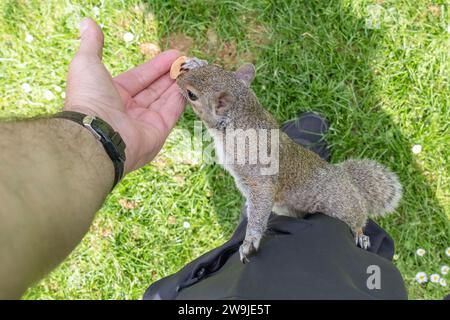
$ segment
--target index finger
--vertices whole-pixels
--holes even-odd
[[[157,79],[168,72],[172,64],[181,54],[176,50],[168,50],[161,53],[151,60],[125,72],[115,77],[114,81],[128,91],[131,96],[134,96],[148,86]]]

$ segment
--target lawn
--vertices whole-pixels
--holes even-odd
[[[404,197],[398,210],[390,216],[377,220],[394,238],[396,245],[395,263],[403,275],[411,299],[440,299],[450,290],[436,283],[418,284],[415,279],[417,272],[438,273],[441,266],[450,264],[450,259],[444,252],[450,246],[449,159],[450,134],[449,130],[450,8],[446,1],[403,0],[351,1],[289,0],[219,1],[131,1],[50,1],[2,0],[0,4],[0,118],[27,117],[55,112],[62,107],[67,66],[77,47],[78,23],[83,16],[91,16],[101,24],[105,35],[104,61],[113,76],[152,57],[157,50],[171,47],[232,69],[246,60],[255,63],[258,75],[252,87],[262,103],[281,122],[291,119],[300,111],[316,111],[326,116],[332,125],[327,139],[332,146],[332,162],[353,158],[375,158],[398,173],[404,188]],[[195,116],[188,107],[161,154],[150,164],[126,177],[115,189],[97,215],[89,233],[65,262],[43,280],[27,291],[25,299],[139,299],[149,284],[178,270],[189,261],[226,241],[236,225],[243,200],[228,173],[216,166],[186,159],[181,161],[176,137],[181,129],[193,133]],[[418,247],[427,250],[422,258],[415,253]],[[421,152],[412,153],[413,145],[421,145]]]

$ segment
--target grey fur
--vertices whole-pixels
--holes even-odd
[[[395,210],[401,197],[401,186],[396,175],[381,165],[371,160],[348,160],[336,165],[327,163],[314,153],[293,142],[286,134],[280,132],[279,141],[279,170],[276,174],[264,176],[260,174],[261,164],[225,164],[224,166],[233,176],[237,186],[247,200],[247,208],[248,224],[245,239],[240,249],[241,259],[245,263],[251,254],[257,251],[267,223],[268,218],[272,210],[277,214],[301,217],[308,213],[320,212],[339,219],[348,224],[359,242],[365,237],[361,232],[366,223],[368,213],[379,215]],[[187,90],[191,91],[199,98],[195,101],[189,101],[196,113],[206,125],[212,134],[218,154],[225,154],[224,145],[221,134],[229,127],[245,129],[279,129],[278,124],[271,114],[261,106],[249,86],[254,77],[255,70],[253,66],[245,65],[236,72],[230,72],[213,65],[209,65],[190,70],[180,75],[177,81],[183,95],[187,98]],[[370,242],[366,238],[364,247]],[[235,157],[237,154],[227,155]]]

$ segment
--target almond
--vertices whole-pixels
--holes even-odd
[[[188,59],[189,58],[185,56],[181,56],[175,60],[171,66],[170,71],[170,78],[172,79],[176,79],[179,75],[181,72],[181,65],[187,61]]]

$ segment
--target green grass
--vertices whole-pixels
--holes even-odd
[[[0,2],[0,118],[25,117],[54,112],[62,108],[63,100],[54,85],[64,88],[67,66],[77,47],[77,24],[83,16],[93,16],[93,6],[99,6],[98,22],[103,24],[105,35],[104,62],[114,75],[146,60],[138,46],[144,42],[158,43],[164,50],[169,44],[187,47],[191,54],[233,68],[242,61],[253,61],[257,67],[257,78],[253,87],[261,101],[281,122],[293,118],[300,111],[314,110],[326,116],[332,125],[328,138],[333,148],[333,163],[352,157],[376,159],[398,173],[404,188],[404,197],[398,212],[377,221],[394,237],[397,253],[395,263],[403,275],[412,299],[441,299],[449,290],[436,284],[418,285],[414,279],[416,272],[436,273],[441,265],[450,263],[443,250],[450,246],[449,157],[449,41],[450,7],[442,1],[380,1],[379,29],[367,25],[373,15],[375,1],[266,0],[244,1],[112,1],[19,1],[5,0]],[[88,234],[68,259],[46,278],[27,291],[25,299],[139,299],[149,284],[180,269],[186,263],[227,240],[236,224],[243,200],[234,186],[233,179],[218,166],[174,161],[178,145],[172,141],[168,143],[156,161],[126,177],[114,191],[98,214]],[[188,108],[177,127],[193,132],[194,113]],[[136,36],[130,44],[123,41],[124,32],[131,32]],[[423,145],[422,153],[415,155],[410,151],[414,144]],[[45,90],[51,90],[56,97],[49,102],[45,99]],[[423,258],[414,253],[420,246],[428,251]],[[33,88],[27,95],[21,87],[26,82]],[[31,43],[24,42],[27,33],[35,37]],[[130,201],[130,210],[122,206],[124,199]],[[190,228],[183,228],[184,221],[190,222]]]

